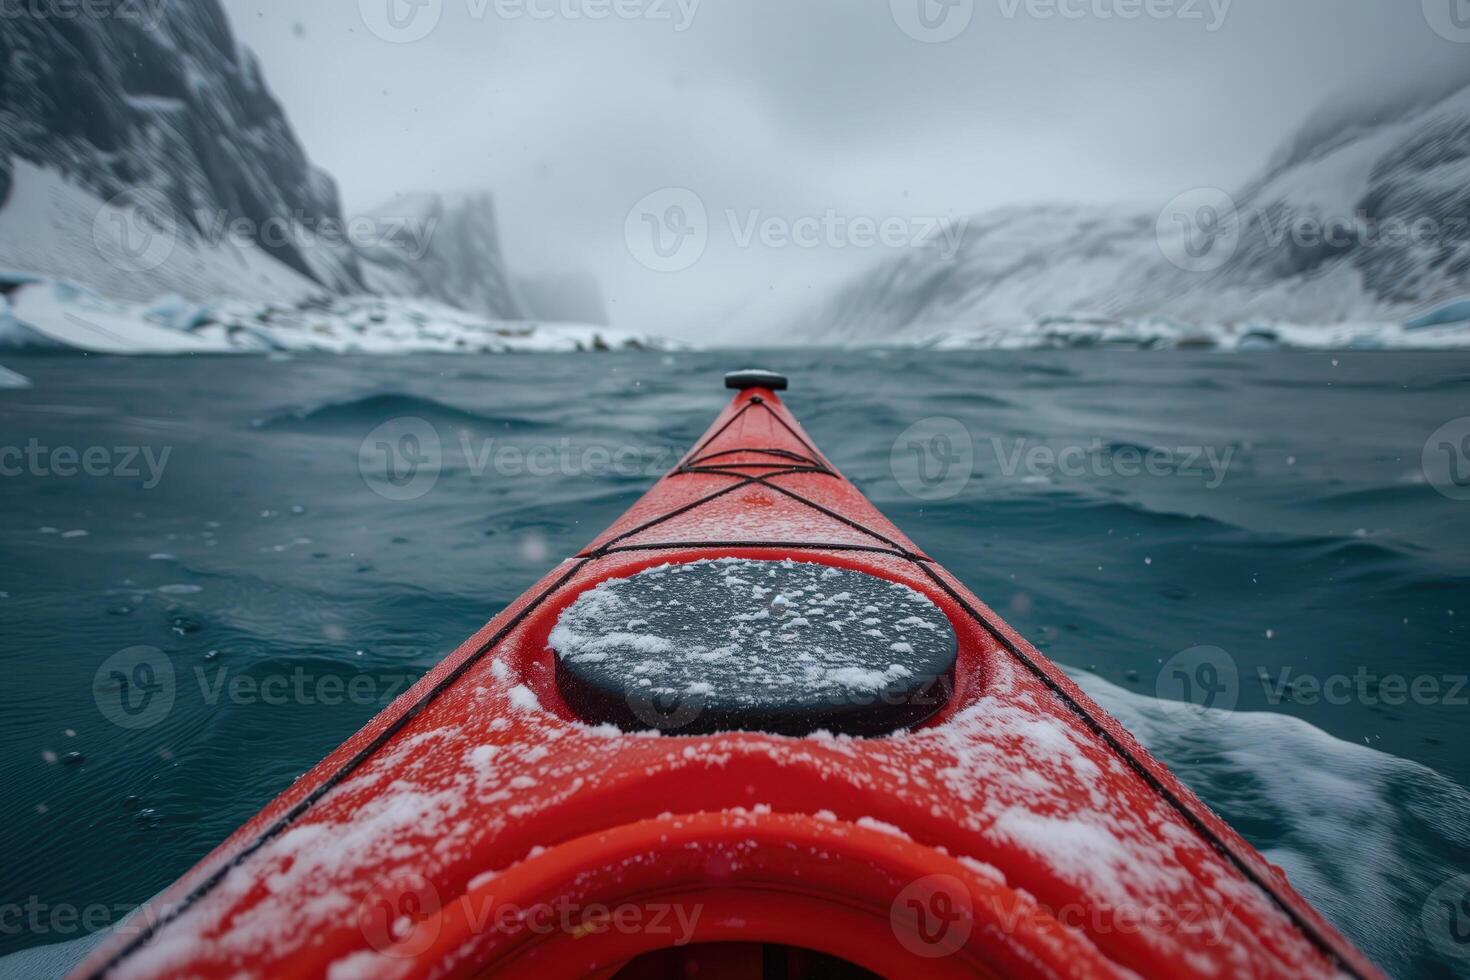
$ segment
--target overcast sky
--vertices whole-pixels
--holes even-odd
[[[885,247],[849,230],[819,231],[822,248],[740,243],[754,220],[767,220],[778,234],[804,216],[890,220],[888,241],[920,233],[929,219],[1047,200],[1133,203],[1149,209],[1196,185],[1236,187],[1251,177],[1306,116],[1326,100],[1372,96],[1412,75],[1470,63],[1470,43],[1454,43],[1431,28],[1432,8],[1465,0],[1157,0],[336,0],[224,0],[240,38],[254,49],[313,160],[337,178],[349,213],[376,207],[397,194],[422,190],[489,189],[498,197],[504,246],[517,273],[584,267],[598,276],[616,325],[697,337],[806,301],[883,257]],[[635,241],[643,212],[677,224],[688,196],[664,194],[633,215],[632,248],[625,225],[640,198],[666,187],[689,189],[708,217],[705,251],[662,256]]]

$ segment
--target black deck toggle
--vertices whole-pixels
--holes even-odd
[[[787,390],[789,382],[787,377],[778,373],[766,370],[750,368],[727,373],[725,377],[725,388],[743,390],[754,388],[762,388],[773,391]]]

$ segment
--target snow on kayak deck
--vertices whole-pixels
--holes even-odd
[[[549,639],[558,656],[563,689],[591,721],[618,720],[608,709],[633,702],[629,727],[685,728],[698,713],[710,726],[804,733],[830,725],[843,732],[844,709],[858,707],[875,734],[933,712],[901,712],[902,718],[881,720],[886,708],[903,706],[954,666],[956,640],[947,619],[928,598],[903,585],[857,571],[813,563],[726,558],[660,566],[604,582],[584,593],[562,613]],[[676,719],[637,710],[665,702],[684,705],[677,724],[658,724]],[[612,704],[587,704],[588,698]]]
[[[568,811],[621,812],[598,788],[612,767],[641,774],[636,793],[650,813],[676,822],[679,813],[722,808],[698,774],[715,770],[720,786],[759,781],[770,802],[756,809],[792,810],[762,773],[774,762],[794,786],[806,776],[822,785],[835,836],[851,825],[893,827],[963,859],[981,877],[1021,888],[1051,909],[1087,910],[1068,926],[1101,941],[1111,956],[1140,949],[1175,958],[1199,975],[1247,976],[1288,970],[1301,977],[1332,975],[1303,936],[1286,927],[1264,892],[1245,881],[1162,800],[1133,781],[1130,769],[1011,660],[991,659],[985,685],[959,713],[941,725],[870,741],[822,734],[796,739],[736,733],[694,738],[641,737],[566,721],[545,710],[503,651],[353,774],[120,967],[117,977],[145,977],[206,961],[251,977],[262,953],[277,961],[309,948],[324,932],[356,928],[354,912],[378,883],[396,874],[420,875],[436,883],[446,900],[538,857],[561,841],[555,829]],[[1111,916],[1146,911],[1165,918],[1166,928],[1118,928]],[[352,965],[386,971],[405,962],[360,948],[351,952]],[[1273,923],[1265,944],[1248,923]],[[722,809],[730,821],[749,820],[737,809]]]

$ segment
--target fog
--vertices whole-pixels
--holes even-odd
[[[506,254],[518,273],[587,268],[600,280],[615,324],[713,340],[795,308],[866,267],[929,222],[1000,206],[1046,201],[1120,202],[1147,208],[1195,186],[1235,187],[1250,179],[1319,106],[1389,105],[1383,94],[1464,69],[1468,46],[1453,40],[1454,21],[1438,17],[1430,0],[1021,0],[638,0],[381,0],[305,5],[296,0],[225,0],[240,38],[255,50],[313,160],[337,178],[349,212],[375,207],[406,191],[486,188],[497,194]],[[687,190],[708,219],[708,244],[695,262],[668,272],[629,241],[624,229],[636,202],[666,187]],[[875,240],[859,232],[870,226],[895,232]]]

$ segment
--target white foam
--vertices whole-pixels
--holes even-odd
[[[1429,768],[1356,743],[1339,740],[1298,718],[1270,712],[1225,712],[1146,697],[1080,671],[1068,671],[1076,681],[1229,822],[1252,828],[1253,844],[1287,873],[1293,885],[1341,928],[1378,964],[1394,976],[1406,973],[1424,945],[1418,917],[1423,903],[1437,886],[1466,868],[1461,863],[1470,844],[1470,792]]]

